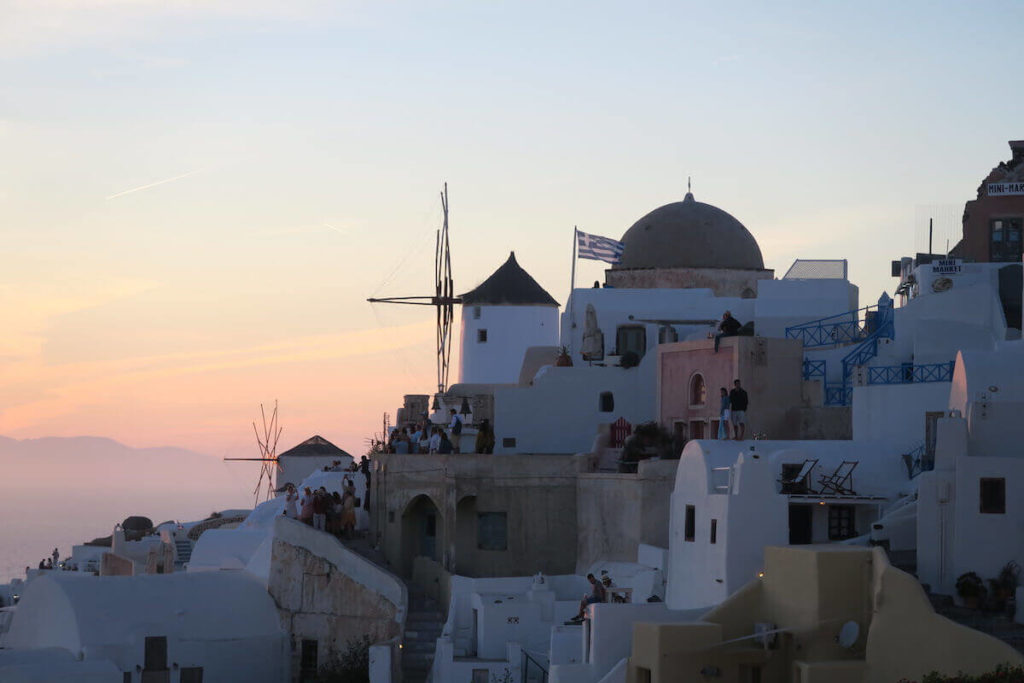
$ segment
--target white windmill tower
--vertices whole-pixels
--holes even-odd
[[[558,302],[520,266],[513,251],[505,263],[477,287],[461,296],[462,314],[462,328],[460,370],[460,383],[517,383],[527,348],[539,346],[557,346],[559,338],[558,319]]]

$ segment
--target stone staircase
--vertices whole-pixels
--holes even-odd
[[[433,660],[437,638],[441,635],[444,621],[439,605],[436,600],[428,597],[411,584],[407,584],[408,589],[409,609],[406,619],[402,657],[403,683],[424,683],[428,678]]]

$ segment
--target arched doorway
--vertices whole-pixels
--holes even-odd
[[[441,541],[442,518],[437,507],[427,495],[418,495],[410,501],[402,515],[402,571],[404,576],[411,576],[414,557],[424,556],[438,561]]]

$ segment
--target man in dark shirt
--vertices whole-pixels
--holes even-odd
[[[745,415],[748,405],[748,394],[741,386],[741,381],[737,378],[734,382],[734,387],[729,394],[730,406],[731,413],[730,420],[733,426],[734,436],[735,440],[743,440],[745,429]]]
[[[572,621],[577,623],[582,621],[585,617],[586,608],[591,604],[600,603],[605,601],[607,592],[605,586],[592,574],[588,574],[587,579],[590,583],[592,587],[591,593],[583,596],[580,605],[580,610],[578,614]]]
[[[732,316],[730,311],[725,311],[718,327],[720,333],[715,336],[714,351],[718,353],[721,338],[726,337],[737,336],[738,332],[742,326],[741,323]]]

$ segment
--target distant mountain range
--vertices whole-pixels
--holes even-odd
[[[74,437],[48,437],[22,440],[0,436],[0,470],[5,473],[0,479],[0,490],[14,484],[21,487],[35,480],[42,484],[62,488],[66,485],[100,488],[111,493],[147,490],[165,491],[173,489],[195,493],[221,489],[232,506],[237,506],[239,496],[255,487],[258,468],[249,462],[229,463],[215,457],[176,447],[132,448],[109,438],[88,436]]]
[[[48,437],[20,440],[0,435],[0,456],[12,455],[17,456],[59,458],[122,457],[126,458],[153,457],[198,458],[210,459],[210,456],[175,447],[132,448],[110,438],[89,436],[69,437]]]

